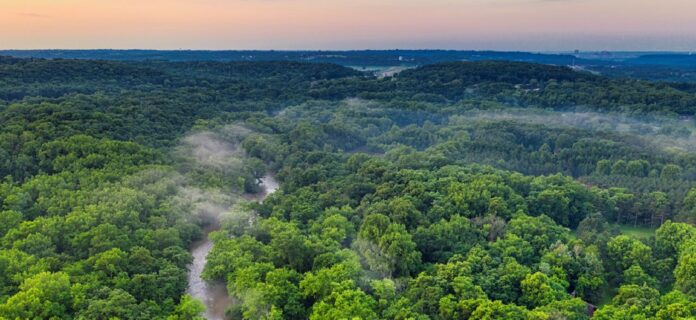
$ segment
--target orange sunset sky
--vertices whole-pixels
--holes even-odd
[[[0,49],[71,48],[230,49],[345,49],[424,48],[518,50],[672,50],[689,51],[696,50],[696,0],[152,0],[0,0]]]

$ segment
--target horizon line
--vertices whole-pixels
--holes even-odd
[[[266,52],[349,52],[372,51],[434,51],[471,52],[503,52],[526,53],[543,53],[547,54],[570,53],[619,52],[642,53],[684,53],[689,54],[696,53],[696,50],[677,50],[663,49],[657,50],[653,49],[635,50],[592,49],[543,50],[487,49],[456,49],[434,48],[387,48],[377,49],[373,48],[359,49],[208,49],[194,48],[162,49],[140,48],[0,48],[0,51],[152,51],[169,52],[186,51],[193,52],[197,51],[202,52],[243,52],[247,51]]]

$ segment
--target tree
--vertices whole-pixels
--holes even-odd
[[[95,269],[103,273],[108,277],[112,277],[121,272],[125,271],[128,263],[127,258],[127,254],[118,248],[114,248],[110,250],[103,252],[91,257]]]
[[[182,296],[180,303],[176,306],[175,313],[167,318],[167,320],[201,320],[206,319],[201,315],[205,312],[205,308],[204,304],[187,294]]]
[[[691,251],[684,253],[679,256],[678,263],[674,271],[675,283],[675,287],[679,289],[683,292],[690,295],[696,295],[696,254],[695,250],[691,250]]]
[[[452,183],[447,190],[447,199],[454,206],[453,210],[461,216],[470,217],[481,216],[488,212],[492,199],[497,198],[494,202],[496,207],[504,203],[508,206],[520,201],[519,196],[497,176],[493,175],[480,175],[466,184],[462,183]],[[498,207],[496,210],[510,210]]]
[[[612,303],[599,309],[594,315],[593,319],[607,320],[610,319],[645,319],[652,318],[658,309],[659,297],[659,293],[656,289],[645,286],[631,285],[626,285],[620,287],[617,295],[613,298]]]
[[[696,188],[691,188],[687,194],[684,198],[681,211],[678,216],[681,221],[693,224],[696,223]]]
[[[282,312],[284,318],[289,319],[306,319],[306,311],[304,308],[303,301],[299,287],[300,274],[293,270],[285,269],[275,269],[265,274],[264,282],[257,284],[252,290],[262,295],[260,301],[245,301],[245,307],[251,303],[261,303],[276,308]],[[262,307],[253,307],[250,309],[262,310]]]
[[[409,229],[413,229],[422,223],[423,219],[424,219],[422,214],[414,205],[410,200],[404,197],[397,197],[390,200],[388,205],[389,209],[389,215],[392,220],[397,223],[405,225]]]
[[[570,200],[562,190],[552,189],[547,189],[542,191],[532,200],[531,211],[536,215],[544,214],[550,217],[558,223],[565,226],[569,226],[570,224],[569,210]]]
[[[579,238],[585,243],[604,247],[611,237],[611,228],[605,217],[599,213],[590,215],[581,221],[576,230]]]
[[[270,218],[262,222],[262,227],[270,237],[269,245],[275,256],[275,260],[278,265],[287,265],[296,270],[305,271],[311,269],[311,261],[313,253],[306,243],[306,238],[299,229],[296,224],[282,221],[275,218]]]
[[[613,188],[609,190],[611,194],[610,200],[616,204],[616,223],[623,223],[622,217],[629,214],[633,208],[634,203],[636,198],[633,194],[629,193],[624,189],[620,188]]]
[[[402,295],[409,300],[409,309],[417,313],[426,314],[436,314],[438,311],[439,304],[440,299],[446,295],[447,284],[443,279],[424,273],[420,273],[417,277],[410,280],[407,291]]]
[[[325,319],[330,320],[355,319],[374,320],[379,318],[374,309],[376,304],[374,299],[359,289],[352,289],[332,293],[327,299],[321,301],[313,307],[313,311],[309,318],[311,320],[321,320]]]
[[[361,271],[359,264],[355,261],[353,262],[348,262],[335,264],[329,268],[323,268],[315,272],[306,274],[300,283],[300,287],[302,291],[303,296],[319,301],[328,296],[333,292],[337,290],[344,289],[353,288]]]
[[[493,270],[489,274],[485,274],[480,278],[474,278],[481,287],[488,293],[489,297],[496,300],[500,300],[506,303],[513,303],[517,301],[521,294],[521,282],[530,272],[529,268],[520,264],[513,258],[505,258],[502,264]]]
[[[462,300],[481,299],[486,298],[486,294],[480,286],[475,285],[473,281],[470,277],[463,276],[459,276],[454,278],[452,285],[455,295],[458,299]]]
[[[626,173],[626,165],[627,167],[626,161],[622,160],[617,160],[612,167],[611,172],[614,175],[625,175]]]
[[[0,214],[0,237],[2,237],[10,230],[18,226],[22,220],[22,213],[15,211],[2,211]]]
[[[674,290],[662,296],[660,303],[660,309],[656,314],[656,318],[661,320],[676,319],[684,319],[696,316],[696,307],[690,302],[691,298],[678,290]]]
[[[645,160],[632,160],[627,163],[626,169],[626,173],[629,175],[637,177],[644,177],[648,175],[649,169],[649,163]]]
[[[583,320],[589,319],[588,312],[588,306],[586,302],[578,298],[568,299],[554,301],[547,305],[534,309],[535,312],[541,312],[543,318],[554,319]]]
[[[650,267],[652,263],[652,250],[646,245],[635,239],[625,235],[619,235],[619,236],[612,238],[607,245],[607,253],[610,265],[618,272],[623,273],[623,271],[635,265],[644,268]]]
[[[597,174],[604,175],[610,175],[612,170],[612,163],[611,161],[606,159],[602,159],[597,162],[595,171]]]
[[[485,301],[476,308],[469,319],[475,320],[496,319],[503,319],[520,320],[527,319],[527,311],[523,307],[515,306],[517,305],[504,304],[500,301]]]
[[[623,276],[623,284],[633,284],[637,285],[655,287],[657,283],[656,279],[650,276],[639,266],[634,265],[624,271]]]
[[[25,319],[35,319],[68,318],[71,313],[72,298],[70,288],[70,281],[68,275],[64,273],[57,273],[43,272],[25,280],[20,286],[20,291],[8,299],[5,304],[0,306],[0,315],[10,318]]]
[[[492,251],[504,258],[512,258],[525,264],[530,264],[536,259],[535,250],[530,243],[513,233],[509,233],[503,237],[496,240],[491,246]]]
[[[656,191],[648,194],[649,203],[649,207],[652,213],[650,226],[653,227],[653,222],[655,217],[659,218],[659,225],[662,225],[669,210],[669,201],[667,196],[664,192]]]
[[[367,217],[361,227],[356,245],[359,251],[365,258],[371,269],[380,273],[386,276],[407,276],[414,273],[419,266],[420,260],[420,253],[416,250],[416,246],[411,236],[403,225],[390,223],[388,217],[378,214],[374,214]]]
[[[687,224],[681,223],[674,223],[670,221],[667,221],[655,231],[656,253],[661,257],[676,257],[681,251],[682,246],[687,243],[687,241],[696,237],[696,228]]]
[[[562,286],[556,283],[546,275],[540,272],[536,272],[536,273],[528,275],[525,278],[521,283],[521,288],[522,294],[519,301],[531,309],[538,307],[547,305],[555,301],[561,300],[567,296]]]
[[[567,237],[566,229],[558,225],[551,219],[547,216],[543,215],[538,217],[533,217],[525,215],[519,215],[509,221],[506,232],[517,235],[520,238],[530,243],[535,251],[535,256],[539,256],[539,253],[546,249],[554,243]]]
[[[660,176],[661,177],[659,178],[672,180],[679,179],[681,175],[682,169],[680,166],[672,164],[666,164],[662,169]]]
[[[473,226],[469,219],[457,215],[453,215],[449,220],[443,220],[427,226],[419,226],[415,232],[413,238],[425,262],[446,262],[453,254],[464,254],[469,251],[472,247],[483,242],[484,238],[482,232]]]
[[[78,313],[78,318],[91,319],[112,319],[116,318],[123,319],[135,319],[143,317],[138,313],[139,307],[135,298],[126,291],[119,289],[110,290],[107,288],[102,288],[98,294],[98,298],[89,299],[87,309]],[[175,318],[178,319],[194,319],[198,320],[201,318]]]

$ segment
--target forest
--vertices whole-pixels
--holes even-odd
[[[187,275],[193,259],[189,247],[208,236],[213,242],[202,276],[211,283],[223,283],[231,299],[225,311],[227,319],[482,319],[696,319],[696,87],[686,82],[664,82],[663,68],[641,69],[642,76],[606,76],[566,67],[513,61],[444,62],[424,65],[386,77],[334,64],[290,61],[116,61],[0,57],[0,319],[204,319],[205,303],[187,293]],[[252,195],[263,192],[262,178],[269,174],[279,181],[280,189],[259,202]],[[206,230],[218,220],[222,227],[208,234]]]

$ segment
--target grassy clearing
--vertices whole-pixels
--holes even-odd
[[[618,226],[622,234],[625,234],[640,239],[645,239],[650,237],[654,235],[656,229],[648,227],[642,226],[638,226],[626,225],[622,224]]]

